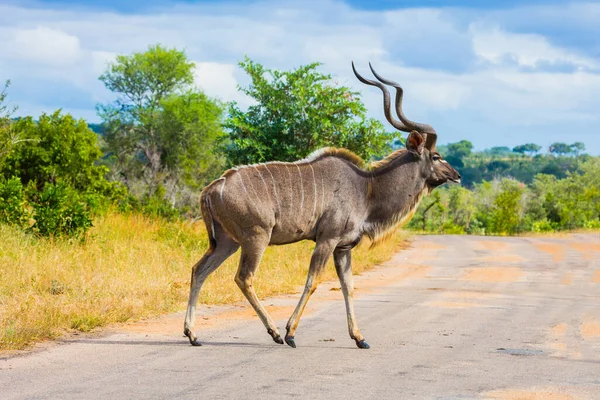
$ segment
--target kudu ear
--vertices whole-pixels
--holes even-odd
[[[410,132],[410,133],[406,141],[406,147],[408,151],[420,156],[423,152],[425,144],[425,139],[418,131],[414,130]]]

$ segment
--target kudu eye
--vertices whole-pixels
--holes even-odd
[[[441,156],[437,154],[434,154],[432,158],[434,161],[438,161],[441,160]]]

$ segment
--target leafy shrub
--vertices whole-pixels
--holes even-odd
[[[499,191],[494,199],[491,211],[491,228],[494,233],[506,233],[513,234],[520,231],[520,226],[523,209],[522,201],[525,187],[521,182],[505,178],[500,181],[499,187]]]
[[[60,182],[56,184],[46,184],[41,192],[33,191],[30,185],[28,189],[32,196],[33,217],[36,221],[28,230],[42,236],[56,236],[79,237],[85,233],[89,228],[93,226],[92,221],[90,206],[86,201],[85,197],[64,183]]]
[[[584,227],[587,229],[600,230],[600,219],[595,219],[597,220],[591,220],[586,222]]]
[[[5,223],[20,226],[26,225],[29,215],[26,205],[22,183],[18,177],[13,177],[7,180],[0,178],[0,223]]]
[[[442,229],[443,233],[448,234],[465,234],[465,230],[462,226],[456,225],[450,221],[448,221],[443,225]]]
[[[164,218],[168,220],[173,220],[180,216],[179,210],[175,208],[166,202],[163,198],[156,195],[152,195],[147,201],[145,201],[141,207],[141,213],[149,217],[158,218]]]
[[[559,228],[557,223],[545,219],[542,220],[533,222],[531,230],[534,232],[539,233],[555,232]]]

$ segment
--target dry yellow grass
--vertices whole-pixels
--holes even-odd
[[[39,341],[58,337],[71,330],[88,331],[96,327],[116,322],[122,322],[184,309],[187,299],[191,267],[201,257],[207,246],[207,236],[202,223],[167,223],[135,215],[109,214],[97,220],[85,244],[56,240],[36,239],[9,227],[0,225],[0,350],[21,349]],[[304,283],[313,246],[312,241],[267,248],[254,284],[260,297],[293,292]],[[243,301],[243,296],[233,281],[239,257],[239,251],[209,277],[202,290],[200,303],[219,304]],[[370,251],[365,243],[354,250],[354,272],[359,273],[389,258],[405,239],[405,234],[401,232]],[[335,279],[335,272],[330,262],[321,279]]]

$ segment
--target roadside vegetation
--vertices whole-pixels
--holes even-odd
[[[193,85],[194,66],[181,51],[156,45],[143,52],[119,56],[99,78],[114,95],[115,101],[96,107],[103,123],[91,125],[59,110],[51,114],[14,118],[16,108],[8,106],[9,81],[0,94],[0,350],[23,348],[40,340],[54,338],[72,330],[84,332],[109,323],[122,322],[182,309],[187,301],[191,268],[207,249],[207,236],[199,215],[198,197],[202,188],[233,164],[273,160],[296,160],[325,145],[349,147],[365,157],[380,157],[389,152],[393,136],[385,131],[382,124],[365,116],[367,111],[357,95],[319,72],[317,63],[286,72],[272,71],[246,58],[239,66],[251,77],[251,85],[240,89],[258,102],[246,112],[209,97]],[[294,292],[305,281],[313,244],[304,242],[267,249],[255,285],[260,296]],[[207,280],[199,301],[216,305],[244,300],[233,280],[238,260],[235,255]],[[389,258],[407,236],[401,233],[369,252],[364,245],[354,251],[354,269],[357,273]],[[334,267],[330,265],[321,279],[335,279]]]
[[[129,321],[184,309],[187,301],[191,266],[200,258],[207,247],[207,235],[202,222],[177,220],[171,222],[135,213],[108,212],[96,218],[84,243],[53,238],[39,238],[8,225],[0,225],[0,344],[0,350],[20,349],[39,341],[59,337],[70,331],[86,332],[106,324]],[[258,294],[262,297],[286,293],[294,293],[305,281],[313,244],[308,241],[284,246],[268,247],[254,283]],[[199,302],[207,304],[229,304],[245,300],[233,280],[239,258],[239,252],[223,264],[207,281],[203,288]],[[380,245],[376,251],[369,251],[367,242],[354,251],[354,270],[356,274],[388,259],[406,239],[405,232]],[[327,266],[321,279],[336,279],[333,264]]]
[[[89,124],[59,110],[39,116],[15,117],[16,107],[9,106],[9,80],[0,93],[0,350],[23,348],[40,340],[57,337],[71,330],[86,331],[111,323],[122,322],[182,309],[187,299],[191,268],[207,248],[207,238],[197,201],[202,188],[232,165],[278,160],[294,161],[323,146],[347,147],[367,160],[377,160],[403,144],[400,132],[388,132],[381,123],[368,117],[359,95],[319,72],[319,62],[288,71],[271,70],[246,57],[239,65],[251,82],[240,90],[256,102],[246,110],[207,96],[194,85],[194,65],[182,51],[155,45],[142,52],[118,56],[99,78],[114,95],[114,101],[96,106],[101,124]],[[409,227],[429,232],[489,234],[514,234],[524,232],[600,228],[600,160],[584,154],[584,144],[554,144],[548,154],[539,154],[540,146],[529,144],[512,149],[497,148],[474,154],[471,143],[463,141],[439,149],[464,177],[466,185],[440,189],[424,201]],[[267,249],[255,284],[260,297],[293,292],[305,281],[313,244],[305,242]],[[238,261],[235,255],[207,280],[200,302],[217,304],[244,300],[233,280]],[[402,231],[371,250],[364,244],[354,250],[354,272],[363,271],[389,258],[408,237]],[[334,269],[330,265],[321,279],[335,279]]]
[[[567,144],[553,143],[546,154],[537,154],[542,147],[531,143],[513,148],[498,147],[481,152],[471,152],[472,146],[467,140],[441,147],[440,151],[451,164],[456,165],[464,180],[463,185],[440,188],[423,201],[408,227],[414,230],[435,233],[493,235],[512,235],[530,232],[541,233],[575,230],[600,230],[600,158],[580,153],[586,149],[582,143]]]

